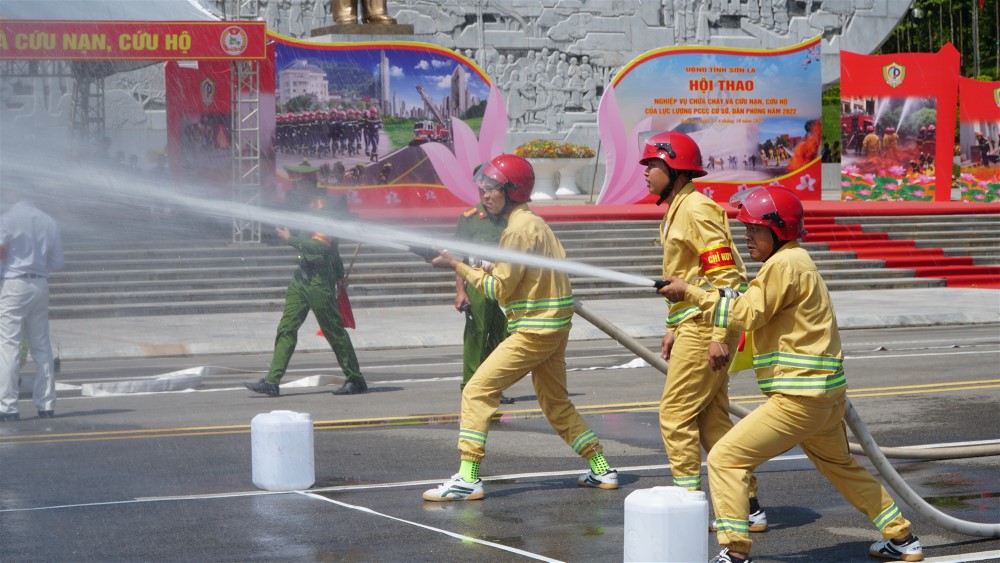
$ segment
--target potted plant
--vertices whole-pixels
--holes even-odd
[[[575,181],[575,175],[582,168],[590,163],[595,154],[594,150],[588,146],[568,143],[561,143],[557,141],[536,139],[517,147],[513,153],[527,159],[533,166],[536,177],[532,200],[554,199],[559,195],[570,195],[581,193]],[[555,185],[555,173],[559,174],[558,189]]]

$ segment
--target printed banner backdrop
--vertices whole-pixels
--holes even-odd
[[[960,128],[959,132],[960,146],[959,154],[961,161],[960,176],[957,183],[962,201],[981,202],[1000,202],[1000,81],[990,82],[980,81],[960,76]]]
[[[275,48],[273,67],[276,83],[276,121],[275,144],[276,170],[279,192],[291,189],[292,180],[302,174],[315,174],[321,188],[346,194],[351,209],[386,208],[454,207],[477,203],[480,197],[471,180],[474,166],[503,151],[507,122],[502,100],[484,73],[472,60],[436,45],[411,42],[310,43],[271,33]]]
[[[181,64],[170,60],[165,66],[167,139],[170,168],[177,179],[202,185],[207,193],[201,194],[225,199],[230,197],[233,182],[231,81],[232,63],[225,61],[200,61],[196,64]],[[259,84],[260,114],[261,188],[265,199],[274,197],[274,153],[272,143],[274,128],[274,72],[261,68]],[[273,45],[267,45],[267,51],[273,54]]]
[[[949,201],[955,125],[954,112],[957,102],[960,54],[951,44],[947,44],[937,53],[908,53],[888,55],[865,55],[841,51],[842,139],[841,163],[842,198],[846,200],[919,200]]]
[[[647,52],[628,63],[605,90],[598,112],[599,133],[606,160],[606,174],[598,204],[655,202],[644,182],[644,168],[638,163],[642,143],[650,131],[674,130],[690,134],[700,145],[706,176],[695,181],[697,189],[717,201],[726,201],[738,191],[765,184],[779,184],[792,189],[804,200],[821,200],[820,163],[821,106],[820,37],[784,49],[770,50],[700,47],[672,47]]]

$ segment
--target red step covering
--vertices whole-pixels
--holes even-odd
[[[814,242],[861,241],[888,241],[888,233],[869,232],[853,231],[843,230],[845,231],[826,233],[817,233],[809,232],[804,238],[804,242]]]
[[[888,252],[911,253],[918,251],[939,251],[939,249],[917,249],[914,240],[860,240],[858,241],[825,241],[831,250],[846,250],[870,248],[874,248],[883,249]]]
[[[1000,266],[983,266],[973,265],[971,266],[924,266],[914,268],[919,277],[966,276],[993,276],[1000,284]]]
[[[917,248],[914,240],[889,240],[887,233],[873,232],[864,232],[860,224],[825,224],[811,230],[803,241],[826,243],[831,250],[847,251],[854,252],[858,259],[874,259],[883,260],[886,268],[902,268],[913,269],[915,277],[932,278],[945,278],[947,286],[960,287],[993,287],[992,283],[1000,288],[1000,267],[975,266],[972,258],[967,256],[945,256],[941,248]]]
[[[928,202],[821,201],[804,201],[803,205],[805,212],[807,229],[815,221],[831,223],[838,217],[861,216],[923,216],[969,214],[1000,214],[1000,203]],[[548,222],[645,220],[661,220],[666,212],[666,205],[658,206],[651,204],[609,205],[571,205],[531,203],[530,208]],[[361,218],[395,224],[411,225],[418,224],[454,224],[461,213],[467,210],[468,206],[453,208],[388,208],[355,210]],[[721,204],[733,219],[737,213],[736,209],[727,204]]]
[[[1000,275],[994,274],[989,274],[985,275],[980,274],[976,275],[952,275],[944,277],[947,287],[966,287],[990,289],[1000,289]]]
[[[1000,203],[934,202],[808,201],[803,202],[806,230],[812,232],[805,237],[806,242],[826,242],[832,250],[853,251],[861,258],[886,260],[886,267],[926,269],[919,277],[944,277],[949,287],[1000,288],[1000,273],[979,273],[983,267],[972,265],[972,257],[945,257],[941,249],[916,249],[914,241],[889,240],[887,233],[863,233],[859,225],[845,225],[836,223],[837,218],[877,216],[912,216],[916,219],[939,215],[982,214],[1000,215]],[[548,222],[662,220],[667,208],[648,204],[602,206],[590,205],[530,204],[531,209]],[[467,207],[460,208],[388,209],[359,210],[359,216],[364,219],[402,225],[427,224],[454,225],[460,215]],[[735,219],[738,210],[724,203],[728,216]]]
[[[951,266],[955,267],[964,266],[973,266],[972,258],[965,256],[912,256],[912,257],[884,258],[886,268],[915,268],[925,266]],[[938,275],[921,275],[917,273],[917,277],[942,277]],[[863,257],[868,259],[879,258],[873,255]]]

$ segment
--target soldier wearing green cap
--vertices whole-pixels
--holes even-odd
[[[311,309],[322,332],[335,354],[346,379],[342,386],[332,392],[336,395],[347,395],[367,393],[367,386],[359,367],[358,360],[349,335],[344,327],[337,303],[337,282],[345,276],[345,269],[338,250],[338,241],[324,233],[303,231],[293,234],[288,228],[280,227],[275,230],[279,238],[298,251],[298,266],[287,288],[283,317],[278,325],[271,365],[267,376],[259,381],[243,383],[245,387],[254,392],[274,397],[280,395],[279,384],[286,370],[297,343],[297,333]],[[294,190],[309,199],[309,209],[328,215],[338,213],[337,206],[327,198],[325,189],[318,189],[315,174],[319,169],[313,171],[303,170],[309,163],[305,160],[296,173],[303,175],[294,180]]]

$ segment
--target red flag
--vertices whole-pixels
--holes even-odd
[[[355,320],[347,291],[347,282],[341,281],[338,285],[337,303],[344,327],[353,329],[356,328]]]
[[[352,309],[347,292],[347,283],[342,280],[337,284],[337,295],[336,299],[338,308],[342,321],[343,327],[352,329],[356,328],[356,324]],[[324,336],[322,329],[317,331],[316,336]]]

